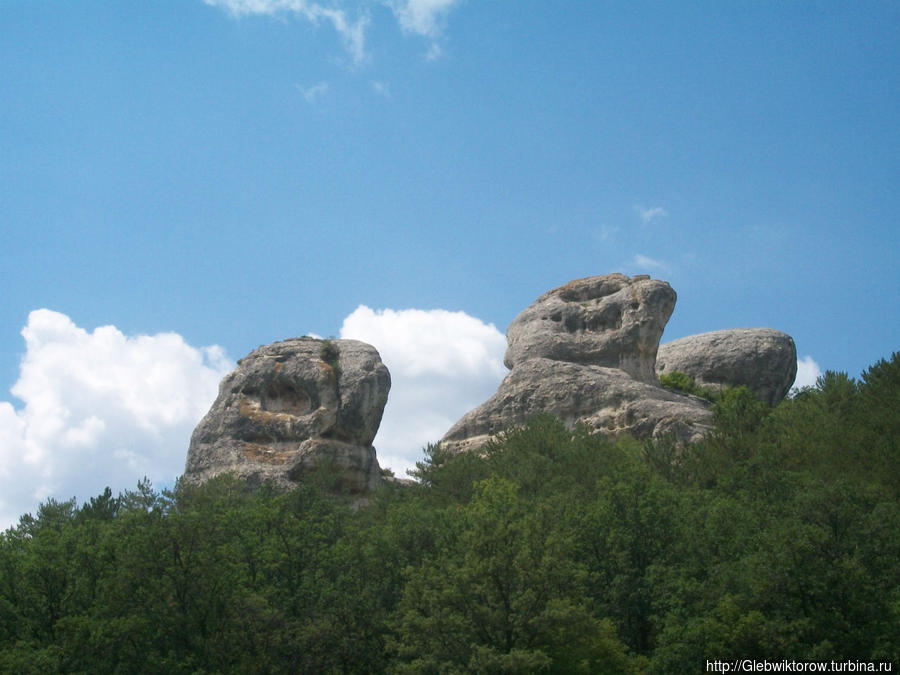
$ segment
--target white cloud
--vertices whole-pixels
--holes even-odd
[[[377,81],[372,81],[372,86],[375,93],[384,98],[390,100],[392,99],[392,95],[389,87],[386,83]]]
[[[633,265],[643,270],[649,271],[653,270],[666,269],[666,263],[665,263],[642,254],[636,254],[633,259]]]
[[[352,22],[343,10],[304,0],[204,0],[205,4],[226,10],[235,17],[250,15],[272,15],[282,13],[293,13],[317,25],[323,20],[331,25],[341,38],[354,63],[359,63],[365,58],[365,31],[369,20],[364,14]]]
[[[0,401],[0,529],[13,524],[21,513],[33,512],[39,501],[51,496],[62,499],[75,496],[81,501],[98,494],[108,485],[115,492],[133,487],[145,475],[156,483],[169,482],[182,473],[190,434],[216,396],[219,381],[234,365],[219,346],[194,348],[175,333],[127,337],[112,325],[96,328],[92,333],[78,327],[64,314],[42,309],[31,312],[22,333],[27,343],[18,378],[11,391],[25,406],[17,409],[11,402]]]
[[[214,400],[220,379],[235,366],[218,346],[194,348],[175,333],[128,337],[112,325],[85,331],[64,314],[43,309],[32,312],[22,332],[27,347],[13,391],[22,406],[0,400],[0,529],[12,525],[22,513],[34,512],[39,502],[47,497],[88,499],[109,486],[116,492],[134,487],[145,474],[157,485],[170,482],[182,473],[191,432]],[[364,340],[377,347],[393,378],[390,397],[376,441],[380,463],[402,477],[422,456],[422,447],[437,440],[464,414],[491,396],[506,373],[502,360],[506,345],[505,336],[494,327],[464,313],[441,310],[374,310],[361,305],[344,320],[339,336]]]
[[[604,242],[610,241],[615,238],[620,229],[618,226],[602,225],[594,231],[594,238],[599,241]]]
[[[417,34],[426,37],[435,38],[440,35],[442,28],[442,22],[445,16],[454,6],[458,4],[460,0],[389,0],[388,4],[392,10],[401,28],[404,32]]]
[[[304,87],[300,85],[295,85],[308,103],[314,103],[327,93],[329,86],[327,82],[322,82],[308,87]]]
[[[411,34],[427,38],[431,40],[428,50],[425,56],[426,60],[431,61],[439,59],[444,53],[439,41],[442,34],[446,16],[454,6],[459,4],[459,0],[385,0],[385,4],[390,7],[402,31],[407,34]]]
[[[435,61],[443,56],[443,48],[436,42],[432,42],[427,52],[426,51],[425,59],[428,61]]]
[[[647,224],[655,220],[667,217],[668,213],[664,208],[659,206],[653,207],[644,207],[637,204],[634,208],[644,225]]]
[[[338,8],[339,3],[323,4],[309,0],[202,0],[208,5],[223,9],[233,16],[292,14],[299,16],[314,24],[318,24],[322,21],[329,23],[340,36],[355,63],[361,63],[365,57],[365,34],[368,23],[368,15],[363,11],[355,20],[351,20],[345,10]],[[442,34],[445,17],[461,0],[369,0],[368,5],[385,5],[390,9],[403,32],[427,38],[432,41],[426,57],[430,60],[440,57],[442,50],[437,41]]]
[[[464,414],[491,396],[507,372],[502,362],[506,344],[505,336],[494,327],[464,313],[441,310],[374,310],[361,305],[344,320],[339,337],[359,339],[375,346],[391,373],[392,387],[382,423],[375,441],[380,463],[402,477],[422,456],[421,450],[428,442],[435,442]]]
[[[797,374],[791,391],[814,386],[817,379],[823,374],[819,366],[813,358],[808,355],[797,361]]]

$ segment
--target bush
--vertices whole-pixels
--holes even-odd
[[[693,378],[683,372],[677,371],[660,375],[659,380],[661,386],[687,394],[696,396],[711,401],[715,401],[719,398],[719,393],[716,389],[709,387],[703,387],[697,384]]]
[[[340,352],[336,343],[330,338],[323,341],[320,353],[320,359],[332,368],[336,377],[340,375],[340,365],[339,361],[340,357]]]

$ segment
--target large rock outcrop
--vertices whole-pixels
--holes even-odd
[[[676,294],[668,283],[641,275],[630,278],[620,273],[575,280],[545,293],[515,318],[507,330],[508,348],[503,362],[510,369],[529,359],[541,357],[559,361],[621,369],[637,380],[652,384],[657,382],[654,370],[657,349],[665,326],[675,306]]]
[[[747,328],[715,331],[689,336],[660,345],[656,362],[656,370],[659,375],[679,371],[691,376],[697,383],[714,389],[729,386],[746,386],[762,401],[774,405],[784,398],[795,380],[797,369],[797,354],[793,339],[783,332],[767,328]]]
[[[695,442],[711,429],[712,416],[707,402],[659,387],[654,368],[660,338],[677,298],[668,283],[641,275],[630,278],[619,273],[576,280],[543,294],[510,323],[505,363],[511,370],[493,397],[458,421],[442,439],[442,445],[455,451],[473,450],[504,429],[522,424],[529,418],[541,412],[553,413],[571,426],[581,422],[595,432],[614,437],[626,433],[641,437],[658,437],[667,433],[684,442]]]
[[[382,479],[373,443],[390,390],[390,375],[374,347],[359,341],[295,338],[260,347],[241,360],[237,368],[222,380],[216,402],[193,432],[186,463],[185,478],[199,483],[221,473],[231,472],[254,485],[269,480],[288,488],[302,475],[326,464],[338,470],[344,490],[363,495],[376,488]]]

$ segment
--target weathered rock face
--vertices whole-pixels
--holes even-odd
[[[381,482],[381,474],[372,443],[379,426],[390,388],[390,376],[377,351],[370,345],[354,340],[327,341],[310,338],[296,338],[260,347],[239,362],[238,368],[223,379],[216,402],[193,432],[186,463],[185,478],[201,482],[221,473],[232,472],[254,485],[270,479],[281,486],[289,486],[305,473],[327,464],[338,470],[347,489],[355,493],[368,493]]]
[[[660,375],[677,371],[690,375],[699,384],[710,387],[746,386],[761,400],[773,406],[783,399],[795,380],[797,368],[797,354],[793,339],[783,332],[766,328],[750,328],[714,331],[686,337],[660,345],[656,363],[656,371]]]
[[[669,284],[643,276],[628,278],[620,273],[577,280],[544,294],[513,321],[507,332],[508,348],[504,362],[511,370],[494,396],[459,420],[441,440],[443,446],[459,452],[478,448],[503,429],[524,424],[528,418],[544,411],[556,415],[568,424],[585,423],[592,431],[613,437],[627,433],[640,437],[658,437],[667,433],[684,442],[695,442],[711,429],[712,415],[707,402],[695,397],[678,394],[659,387],[654,370],[657,348],[665,325],[673,309],[676,297]]]
[[[468,413],[451,428],[441,441],[442,446],[457,451],[473,450],[483,445],[493,436],[510,427],[523,425],[528,419],[541,412],[553,414],[572,428],[579,421],[595,432],[614,437],[627,433],[640,438],[658,437],[665,434],[672,434],[682,442],[696,442],[711,429],[712,417],[705,402],[695,397],[683,395],[636,380],[620,369],[555,361],[541,357],[522,362],[513,369],[488,401]]]
[[[640,381],[656,384],[654,365],[660,338],[675,305],[676,295],[668,283],[641,275],[630,278],[620,273],[575,280],[545,293],[515,318],[507,330],[508,347],[504,361],[507,368],[514,369],[517,364],[538,357],[559,361],[618,368]]]

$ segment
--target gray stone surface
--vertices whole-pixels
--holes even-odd
[[[639,381],[621,369],[562,362],[544,358],[535,358],[517,364],[507,376],[492,397],[459,420],[440,441],[443,447],[456,451],[474,450],[483,445],[493,436],[508,428],[523,425],[528,419],[541,412],[553,414],[572,427],[580,421],[594,432],[611,437],[629,434],[641,438],[657,437],[671,433],[681,442],[696,442],[711,429],[712,417],[707,402],[692,396],[683,395]]]
[[[642,382],[656,383],[654,368],[656,353],[665,325],[674,308],[676,295],[668,283],[641,275],[630,278],[620,273],[575,280],[545,293],[515,318],[507,330],[508,347],[504,362],[512,370],[519,363],[538,357],[559,361],[619,368]]]
[[[714,388],[729,386],[747,386],[762,401],[774,405],[784,398],[795,380],[797,368],[797,355],[793,339],[785,333],[767,328],[747,328],[709,332],[686,337],[660,345],[655,369],[659,375],[679,371],[691,376],[699,384]]]
[[[372,442],[378,429],[390,387],[390,375],[373,346],[354,340],[325,341],[311,338],[296,338],[260,347],[239,362],[238,367],[222,380],[216,402],[193,432],[186,463],[185,478],[199,483],[221,473],[232,472],[254,485],[269,480],[287,487],[303,474],[326,464],[339,470],[345,487],[351,492],[362,494],[372,491],[381,482],[381,474]],[[328,341],[335,353],[330,356],[323,350]]]
[[[674,306],[676,294],[667,283],[644,276],[629,278],[620,273],[576,280],[542,295],[513,321],[507,332],[508,348],[504,362],[511,370],[492,397],[458,421],[441,440],[443,446],[454,451],[475,450],[504,429],[521,425],[538,413],[549,412],[571,426],[580,422],[596,433],[614,437],[628,433],[642,439],[670,434],[682,442],[696,442],[711,429],[712,417],[707,401],[665,390],[658,385],[654,367],[659,340]]]

